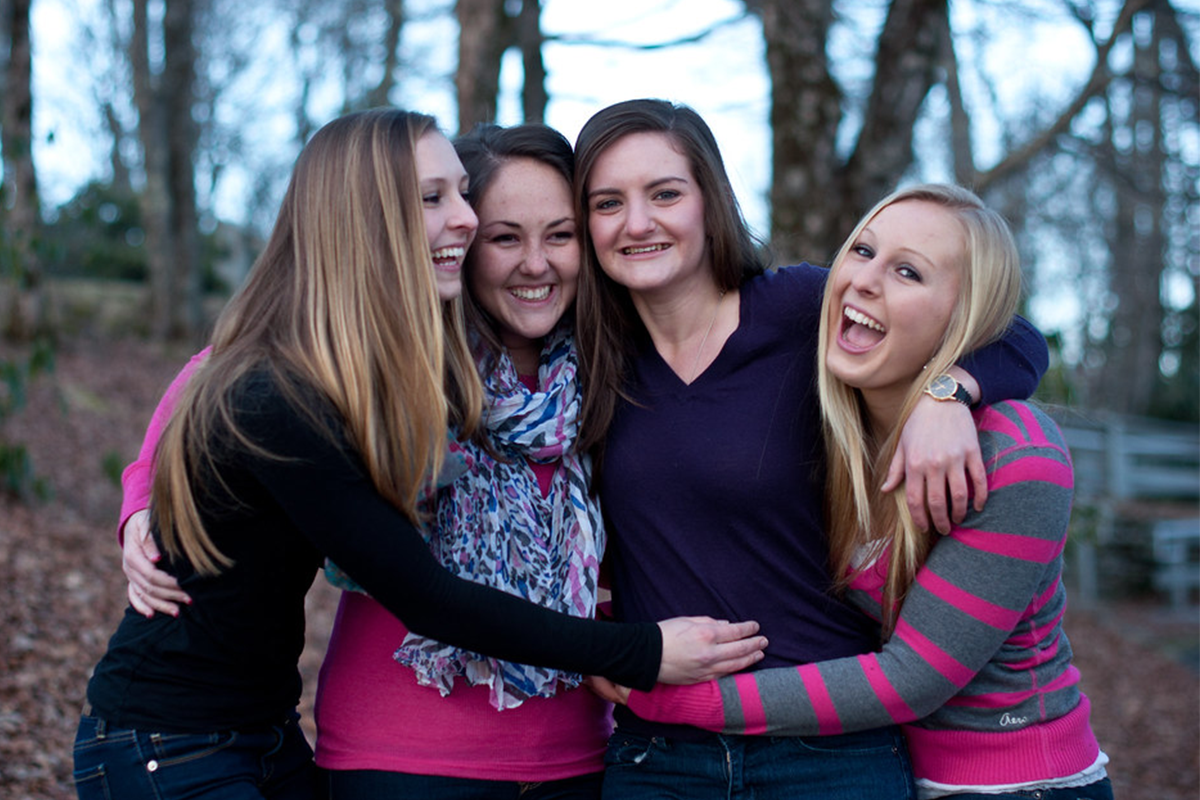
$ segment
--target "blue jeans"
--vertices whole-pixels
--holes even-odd
[[[298,725],[298,715],[294,715],[280,724],[259,729],[195,734],[145,732],[111,727],[102,718],[82,716],[74,746],[74,779],[79,800],[263,800],[318,800],[318,782],[311,749]]]
[[[676,798],[680,800],[730,799],[755,800],[911,800],[917,796],[904,738],[896,727],[842,735],[817,737],[760,737],[711,734],[698,741],[643,736],[615,731],[608,743],[603,797],[607,800],[632,800]]]
[[[602,773],[595,773],[564,779],[532,783],[461,778],[366,770],[326,770],[329,800],[404,800],[410,798],[425,800],[600,800]]]
[[[1028,790],[997,794],[962,793],[946,796],[940,800],[1114,800],[1110,779],[1105,778],[1099,781],[1080,787]]]

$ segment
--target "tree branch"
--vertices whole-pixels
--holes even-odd
[[[1020,148],[1012,152],[994,167],[976,175],[974,183],[976,191],[983,192],[991,185],[1018,170],[1045,148],[1057,137],[1068,130],[1071,123],[1093,97],[1107,86],[1109,79],[1108,57],[1119,36],[1129,29],[1133,16],[1149,4],[1152,0],[1127,0],[1107,41],[1097,44],[1097,57],[1092,73],[1077,97],[1063,112],[1055,122]]]

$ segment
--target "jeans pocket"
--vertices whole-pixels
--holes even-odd
[[[604,759],[606,768],[611,767],[633,767],[643,764],[658,746],[655,740],[640,736],[629,734],[613,733],[609,740]]]
[[[152,770],[194,762],[214,755],[234,745],[238,738],[238,733],[230,731],[216,733],[198,734],[178,734],[152,733],[147,735],[149,750],[154,760]]]
[[[113,800],[108,783],[106,771],[103,764],[94,764],[73,770],[73,778],[79,800]]]

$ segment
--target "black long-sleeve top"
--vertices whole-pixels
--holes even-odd
[[[118,727],[176,732],[240,729],[278,721],[297,706],[302,684],[297,665],[305,640],[304,597],[327,556],[416,633],[497,658],[604,676],[624,684],[649,689],[656,679],[662,650],[661,634],[654,623],[620,624],[580,619],[539,607],[515,596],[452,576],[437,563],[416,527],[374,489],[357,454],[343,441],[334,441],[305,414],[292,407],[272,379],[257,373],[236,386],[238,421],[245,435],[272,455],[254,454],[224,432],[216,468],[225,489],[205,491],[199,500],[201,517],[217,548],[235,562],[214,577],[199,576],[183,558],[165,565],[194,600],[176,618],[160,614],[148,619],[128,608],[87,688],[93,713]]]

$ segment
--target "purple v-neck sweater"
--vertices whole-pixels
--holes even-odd
[[[679,379],[648,341],[633,362],[629,389],[636,403],[622,402],[609,431],[600,488],[609,534],[615,614],[622,621],[652,621],[682,615],[705,615],[732,620],[757,620],[771,643],[759,668],[829,659],[872,651],[879,645],[875,623],[833,595],[822,511],[824,469],[815,368],[819,311],[827,270],[803,264],[750,279],[740,290],[740,323],[712,365],[688,386]],[[995,395],[1025,397],[1035,388],[1046,361],[1045,340],[1022,319],[1008,337],[966,365],[984,389],[986,402]],[[623,708],[617,708],[619,724],[648,733],[685,733],[670,726],[642,721]]]

